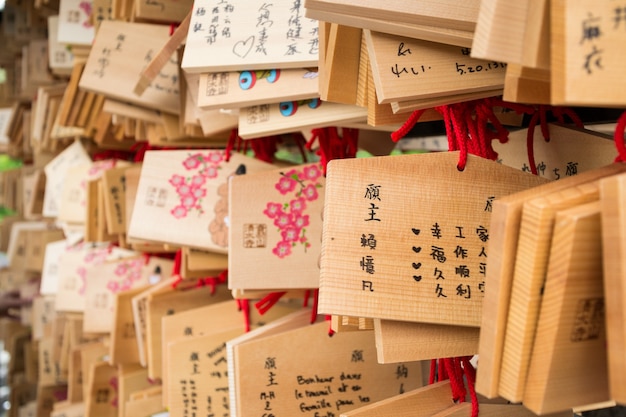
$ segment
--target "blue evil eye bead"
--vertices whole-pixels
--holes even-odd
[[[280,102],[279,107],[280,111],[283,116],[287,117],[291,116],[296,113],[298,106],[296,102],[292,101],[288,102]]]
[[[256,75],[254,72],[248,71],[244,71],[240,73],[239,80],[239,85],[242,90],[246,90],[250,89],[255,85],[256,81]]]
[[[316,99],[311,99],[308,103],[308,107],[312,108],[310,109],[315,109],[319,107],[321,104],[321,100],[318,98],[314,98]]]
[[[280,75],[280,70],[278,69],[274,69],[269,71],[269,76],[268,74],[267,81],[270,83],[275,83],[278,79]]]

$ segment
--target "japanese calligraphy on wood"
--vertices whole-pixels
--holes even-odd
[[[479,326],[488,259],[487,248],[491,207],[495,199],[540,184],[544,180],[481,158],[471,156],[463,173],[457,169],[458,152],[433,154],[331,161],[328,167],[326,199],[324,215],[319,310],[324,313],[432,323]]]
[[[238,0],[219,1],[215,0],[195,0],[193,8],[192,17],[181,67],[188,72],[214,72],[284,68],[316,67],[318,58],[318,24],[316,20],[306,18],[304,14],[304,2],[297,0],[278,0],[270,3],[259,0],[250,1]]]

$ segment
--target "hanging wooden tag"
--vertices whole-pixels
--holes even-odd
[[[376,402],[372,404],[363,406],[354,410],[341,413],[341,417],[376,417],[382,415],[392,415],[398,417],[430,417],[436,413],[448,409],[454,405],[451,392],[450,382],[447,380],[410,391]]]
[[[144,159],[134,207],[128,233],[130,237],[206,249],[226,254],[228,246],[228,227],[226,222],[228,213],[228,179],[236,173],[241,166],[245,167],[246,173],[252,173],[263,170],[271,169],[273,165],[239,154],[234,154],[226,162],[224,151],[217,150],[175,151],[147,151]],[[177,230],[175,234],[170,230]]]
[[[55,403],[55,407],[53,413],[51,413],[50,417],[85,417],[85,404],[81,402],[82,403],[77,403],[73,404],[69,403],[62,407],[56,407],[60,403]]]
[[[37,390],[37,394],[36,398],[37,404],[36,416],[46,416],[50,415],[53,410],[53,406],[55,402],[59,398],[63,398],[66,396],[67,388],[65,385],[60,384],[53,386],[38,386]]]
[[[534,417],[537,415],[521,405],[503,404],[479,404],[479,415],[482,417],[499,417],[503,416],[512,417]],[[454,405],[454,406],[437,414],[433,414],[432,417],[466,417],[471,414],[472,406],[469,402]],[[571,417],[572,411],[551,414],[547,414],[548,417]]]
[[[52,296],[40,296],[34,298],[33,303],[32,335],[33,340],[39,340],[45,337],[49,337],[51,334],[51,322],[55,320],[55,316],[56,312],[55,307],[55,298]]]
[[[549,105],[551,103],[550,92],[550,74],[549,70],[525,67],[518,64],[508,63],[506,70],[503,100],[511,102],[541,104]]]
[[[146,369],[137,364],[130,365],[118,365],[118,374],[116,396],[114,401],[118,409],[118,415],[122,416],[126,414],[126,403],[130,398],[132,393],[141,390],[152,387],[154,383],[149,380]]]
[[[170,260],[154,257],[147,259],[143,257],[121,259],[117,261],[100,264],[86,269],[86,281],[84,323],[84,332],[95,332],[110,333],[113,329],[113,309],[116,293],[148,285],[152,275],[160,275],[160,271],[170,271],[174,263]]]
[[[318,22],[305,17],[304,3],[295,4],[287,0],[279,0],[270,4],[259,0],[253,2],[241,0],[230,0],[225,3],[214,0],[202,0],[194,2],[192,17],[181,67],[187,72],[193,73],[282,68],[301,68],[317,66],[318,54]]]
[[[626,23],[613,4],[605,2],[599,4],[591,0],[581,1],[574,3],[563,0],[550,2],[551,34],[551,95],[553,104],[613,106],[622,107],[626,102],[621,92],[625,86],[621,70],[624,64],[624,57],[619,46],[624,42],[625,37],[623,29]]]
[[[133,90],[142,70],[152,59],[152,55],[159,51],[169,38],[168,27],[164,25],[160,25],[114,21],[103,21],[99,29],[79,83],[79,87],[84,90],[101,94],[115,99],[166,112],[176,114],[180,113],[179,81],[177,57],[174,53],[161,71],[158,78],[151,84],[141,96],[135,94]]]
[[[370,61],[379,103],[387,103],[444,96],[499,89],[503,88],[506,64],[493,61],[486,61],[470,58],[470,49],[379,33],[365,30]]]
[[[49,55],[48,65],[53,73],[56,75],[70,76],[72,71],[74,58],[72,54],[64,44],[59,43],[58,38],[58,31],[60,16],[48,16],[48,57]]]
[[[513,402],[520,402],[523,398],[527,375],[542,297],[549,257],[550,247],[553,237],[556,211],[599,200],[599,182],[595,181],[573,187],[525,202],[521,219],[517,252],[511,288],[511,297],[504,341],[499,387],[499,395]]]
[[[245,319],[237,304],[233,299],[163,317],[162,322],[162,350],[163,354],[161,366],[155,366],[155,374],[162,378],[164,384],[176,383],[177,378],[171,375],[171,369],[176,369],[173,360],[177,355],[171,356],[167,354],[168,348],[171,344],[182,340],[211,334],[233,329],[243,334],[245,327]],[[249,313],[250,327],[254,329],[293,312],[302,306],[293,304],[277,303],[267,313],[261,316],[256,309],[252,308]],[[163,405],[171,409],[170,396],[173,390],[164,390],[163,395]]]
[[[88,394],[85,399],[86,415],[90,416],[113,417],[117,417],[117,409],[114,402],[116,395],[116,386],[115,382],[118,375],[117,367],[112,366],[105,362],[97,362],[91,364],[88,382],[87,381],[88,390]]]
[[[112,327],[109,357],[112,364],[125,364],[140,363],[135,326],[131,302],[132,298],[144,291],[149,287],[144,286],[138,288],[120,291],[116,293],[114,297],[113,318],[114,327]]]
[[[161,406],[161,395],[152,395],[137,399],[132,399],[132,397],[137,393],[131,395],[131,401],[126,402],[125,411],[126,413],[124,417],[135,417],[142,414],[142,413],[148,416],[154,416],[161,412],[166,410]]]
[[[170,376],[167,382],[169,408],[171,417],[182,417],[191,414],[196,407],[203,410],[209,415],[229,414],[229,393],[226,348],[227,341],[244,333],[244,329],[240,328],[188,338],[173,342],[168,347],[167,354],[170,365]]]
[[[469,356],[478,353],[479,328],[471,327],[397,321],[374,319],[374,326],[378,358],[378,363],[390,363],[425,360],[435,358]]]
[[[126,211],[125,186],[125,173],[128,167],[115,167],[104,172],[102,177],[104,190],[105,212],[107,223],[107,232],[110,234],[120,234],[126,232],[126,225],[125,215]]]
[[[600,201],[557,211],[554,222],[554,229],[541,305],[523,399],[523,405],[538,414],[562,411],[589,404],[610,400],[607,364],[603,285],[602,280],[602,235],[597,231],[601,228],[600,217]]]
[[[318,263],[321,245],[320,238],[322,231],[322,217],[325,179],[322,175],[322,168],[318,163],[302,165],[292,169],[284,169],[233,177],[230,182],[230,196],[229,215],[231,226],[229,230],[229,288],[246,289],[276,289],[319,288],[319,270]]]
[[[524,203],[529,200],[543,196],[624,172],[626,164],[614,164],[601,168],[585,172],[505,197],[494,202],[491,223],[492,227],[488,249],[491,254],[489,267],[487,271],[485,299],[483,306],[483,314],[479,344],[480,365],[477,370],[476,390],[489,398],[497,397],[500,377],[502,353],[511,296],[511,289],[518,247],[518,239]]]
[[[81,3],[80,0],[60,0],[59,17],[58,42],[65,44],[76,45],[91,45],[93,40],[95,31],[93,23],[90,21],[91,15],[91,4]]]
[[[176,22],[182,21],[188,13],[194,2],[190,0],[176,1],[178,0],[161,0],[159,1],[133,1],[134,18],[139,20],[158,21],[165,23]]]
[[[196,272],[201,271],[221,271],[228,268],[228,259],[226,255],[189,248],[183,248],[183,256],[185,259],[187,270]],[[203,275],[207,277],[207,274]]]
[[[327,44],[325,54],[325,82],[320,85],[320,95],[323,100],[347,104],[357,104],[358,77],[359,72],[362,36],[362,28],[345,26],[334,23],[329,27]]]
[[[533,147],[535,163],[538,175],[551,180],[556,180],[575,175],[587,171],[609,165],[615,160],[616,152],[615,145],[610,136],[589,130],[556,124],[549,124],[550,141],[546,141],[543,137],[540,126],[535,127]],[[498,154],[498,162],[530,173],[526,138],[528,130],[522,129],[509,134],[509,140],[503,144],[498,141],[493,141],[493,148]]]
[[[376,362],[375,355],[374,337],[372,332],[355,332],[339,333],[329,338],[327,323],[322,322],[239,344],[234,347],[234,356],[237,410],[237,415],[243,416],[271,409],[273,413],[291,415],[299,413],[334,415],[416,388],[422,385],[420,363],[381,365]],[[302,361],[301,357],[306,357],[308,361]],[[294,350],[301,354],[293,355]]]
[[[237,108],[263,104],[287,101],[296,101],[315,98],[319,96],[318,89],[318,73],[317,68],[301,69],[279,69],[253,70],[245,70],[234,72],[211,73],[199,75],[199,84],[197,106],[207,110],[225,108]]]
[[[606,322],[608,372],[611,398],[621,404],[626,403],[626,359],[624,355],[626,348],[626,309],[623,304],[625,288],[624,279],[626,272],[624,262],[625,244],[624,235],[626,216],[623,212],[622,207],[625,200],[626,182],[626,175],[618,175],[601,180],[601,217],[603,261],[603,275]]]
[[[321,266],[319,309],[321,313],[479,327],[480,323],[484,284],[488,261],[486,248],[489,238],[490,214],[493,201],[504,196],[546,182],[544,180],[481,158],[470,155],[464,171],[457,170],[458,152],[331,161],[328,168]]]
[[[347,123],[360,122],[365,120],[367,116],[367,110],[357,106],[330,102],[322,102],[318,99],[309,99],[307,100],[291,101],[273,104],[266,104],[242,108],[239,114],[239,134],[243,139],[247,139],[293,132],[314,127],[335,126]]]
[[[150,296],[147,303],[146,340],[147,365],[150,378],[154,379],[162,377],[156,373],[162,362],[162,318],[176,313],[231,299],[231,295],[225,285],[217,285],[214,295],[210,286],[183,291],[177,290],[159,294],[154,294]]]

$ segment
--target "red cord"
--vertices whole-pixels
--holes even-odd
[[[429,381],[429,385],[431,385],[435,383],[436,373],[437,361],[436,359],[432,359],[431,361],[430,368]]]
[[[280,300],[280,298],[286,294],[286,292],[271,292],[264,297],[256,303],[255,302],[255,307],[259,313],[259,314],[263,315]]]
[[[475,388],[476,371],[470,361],[472,356],[466,356],[461,358],[461,364],[463,368],[463,372],[466,376],[467,384],[469,389],[472,407],[472,412],[471,417],[478,417],[479,413],[479,404],[478,399]]]
[[[330,315],[326,315],[325,318],[326,322],[327,320],[329,324],[328,332],[328,336],[330,337],[334,336],[335,332],[332,328],[332,324],[331,319],[332,321],[332,316]]]
[[[624,134],[626,126],[626,111],[621,114],[617,122],[614,135],[614,141],[618,152],[618,156],[616,157],[615,162],[626,162],[626,146],[624,142]]]
[[[313,293],[313,302],[311,316],[310,322],[312,325],[316,321],[318,313],[318,311],[319,289],[315,289]]]
[[[424,109],[418,110],[413,111],[409,117],[403,125],[396,131],[391,133],[391,138],[394,142],[398,142],[399,140],[403,138],[412,130],[426,110]]]
[[[236,299],[239,311],[243,312],[244,319],[244,323],[245,331],[246,333],[250,331],[251,327],[250,311],[249,304],[249,300],[247,299]]]
[[[180,250],[177,250],[175,255],[172,273],[173,276],[180,276],[182,261],[182,249],[178,249]]]

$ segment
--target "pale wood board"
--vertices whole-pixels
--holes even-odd
[[[139,363],[139,354],[136,335],[131,301],[133,297],[148,289],[146,287],[137,288],[118,292],[115,296],[115,300],[113,312],[113,320],[114,326],[111,332],[111,338],[109,355],[111,364],[126,364]]]
[[[118,381],[116,397],[116,403],[118,411],[118,417],[126,415],[126,405],[132,394],[132,393],[152,387],[155,383],[148,378],[147,370],[136,363],[137,364],[118,365]]]
[[[157,80],[152,83],[140,97],[133,93],[136,81],[145,65],[150,62],[152,57],[169,39],[168,28],[163,25],[144,24],[113,21],[105,21],[101,24],[79,83],[81,89],[101,94],[111,98],[132,103],[141,106],[165,112],[177,114],[180,112],[178,66],[176,54],[173,54],[161,71]]]
[[[348,104],[356,104],[362,36],[362,29],[335,24],[331,24],[329,34],[327,46],[325,66],[326,76],[326,83],[320,85],[320,95],[323,100]]]
[[[307,10],[325,10],[330,12],[351,14],[359,16],[372,17],[382,20],[421,24],[470,31],[474,31],[477,21],[480,1],[474,0],[468,1],[461,4],[452,0],[446,0],[440,1],[432,0],[416,2],[406,2],[399,0],[387,1],[384,6],[375,0],[367,0],[363,1],[355,0],[305,0]]]
[[[524,42],[526,25],[526,19],[531,8],[530,0],[511,2],[504,0],[494,0],[490,1],[481,1],[472,46],[471,56],[476,58],[499,61],[510,63],[520,63],[525,46]]]
[[[234,174],[240,165],[244,165],[248,173],[271,169],[273,165],[236,153],[232,154],[229,161],[225,161],[225,153],[221,150],[199,149],[197,150],[147,151],[145,155],[128,230],[128,237],[204,249],[220,253],[226,253],[228,246],[228,228],[224,220],[228,213],[228,178]],[[182,196],[189,196],[194,189],[198,194],[187,211],[182,204]],[[192,180],[196,180],[200,183],[193,187]],[[156,223],[160,224],[159,228],[152,227]],[[175,234],[170,230],[177,230]]]
[[[513,417],[534,417],[537,415],[521,405],[499,404],[479,404],[479,412],[481,417],[498,417],[502,416]],[[472,405],[468,402],[459,404],[455,405],[448,409],[439,413],[433,414],[432,417],[465,417],[472,414]],[[570,410],[566,412],[563,412],[545,415],[549,417],[571,417],[572,413]]]
[[[229,184],[230,201],[229,206],[229,275],[228,286],[232,289],[303,289],[319,287],[319,270],[318,261],[321,248],[322,219],[321,215],[324,205],[324,187],[323,168],[316,163],[297,166],[296,168],[275,170],[232,177]]]
[[[226,342],[244,333],[244,329],[240,327],[239,329],[222,330],[200,336],[186,338],[170,343],[165,353],[168,358],[171,376],[167,382],[166,388],[168,392],[170,417],[183,417],[193,413],[195,407],[201,408],[209,415],[213,413],[230,414],[228,378],[228,367],[226,349]]]
[[[107,229],[108,234],[117,234],[126,232],[126,218],[125,177],[126,170],[130,167],[124,166],[110,169],[104,172],[102,176],[104,194],[105,210]]]
[[[225,285],[218,285],[214,295],[211,287],[193,288],[187,291],[175,290],[159,294],[152,294],[149,298],[147,304],[146,339],[147,367],[150,378],[156,379],[161,377],[161,368],[163,351],[162,348],[162,318],[166,316],[181,312],[231,299],[231,295]]]
[[[626,359],[623,354],[626,349],[626,309],[623,304],[625,287],[623,279],[625,273],[624,254],[625,249],[624,230],[626,218],[623,207],[626,176],[622,174],[601,180],[601,214],[604,285],[608,370],[609,383],[611,398],[622,404],[626,402]]]
[[[227,4],[221,4],[216,0],[195,0],[193,8],[193,13],[181,67],[187,72],[217,72],[243,70],[316,67],[318,58],[318,22],[312,19],[305,18],[304,2],[295,4],[288,0],[277,0],[270,4],[259,0],[232,0]],[[212,22],[215,17],[218,22]]]
[[[502,95],[503,90],[501,89],[489,90],[469,93],[455,94],[451,96],[445,96],[436,98],[411,100],[407,101],[394,102],[390,102],[393,113],[404,113],[424,109],[429,109],[437,106],[453,104],[468,101]]]
[[[535,127],[533,145],[535,164],[538,174],[550,180],[563,179],[567,177],[609,165],[614,161],[616,154],[615,145],[610,136],[589,130],[558,124],[548,124],[548,129],[550,136],[550,142],[544,140],[540,125]],[[522,129],[510,133],[508,141],[502,145],[499,141],[492,141],[493,148],[498,154],[498,160],[505,165],[525,171],[530,172],[527,147],[527,129]]]
[[[83,3],[79,0],[62,0],[60,2],[58,28],[57,31],[57,38],[59,43],[77,45],[90,45],[93,40],[95,31],[93,25],[90,21],[91,3]]]
[[[137,19],[143,19],[151,21],[159,21],[164,23],[179,22],[183,20],[193,5],[193,0],[160,0],[156,1],[152,0],[133,0],[134,10],[134,17]]]
[[[489,398],[497,397],[500,377],[502,354],[511,294],[511,286],[517,250],[518,236],[523,203],[532,198],[566,189],[575,185],[593,181],[623,172],[626,167],[621,164],[615,164],[603,168],[581,173],[573,177],[567,177],[561,180],[543,186],[539,188],[520,193],[495,201],[492,215],[491,238],[489,246],[491,255],[490,266],[487,273],[485,298],[479,345],[480,365],[477,372],[477,391]]]
[[[429,98],[498,89],[503,88],[506,64],[494,61],[479,60],[469,56],[469,49],[391,35],[365,30],[369,56],[379,103],[386,103]]]
[[[587,105],[609,107],[624,107],[626,101],[621,93],[626,86],[621,70],[624,66],[624,57],[619,46],[623,43],[626,35],[619,19],[615,25],[615,6],[607,2],[598,3],[591,0],[580,1],[573,3],[562,0],[551,2],[550,16],[551,22],[551,99],[553,105]]]
[[[513,402],[518,402],[523,399],[527,378],[528,368],[533,346],[548,263],[550,246],[553,238],[556,211],[570,207],[599,200],[599,185],[597,181],[592,183],[586,183],[530,200],[524,203],[521,220],[517,252],[512,283],[510,304],[503,349],[499,388],[499,395]]]
[[[549,70],[550,66],[550,2],[546,0],[533,0],[528,10],[524,35],[524,47],[522,51],[522,59],[521,64],[527,67],[545,69]]]
[[[556,213],[553,237],[538,321],[523,401],[524,406],[538,414],[563,411],[581,406],[610,400],[608,377],[603,287],[602,276],[602,235],[597,231],[601,228],[600,201],[560,210]]]
[[[542,104],[549,105],[551,101],[550,92],[550,74],[548,70],[524,67],[514,63],[507,64],[504,86],[503,100],[512,102]]]
[[[392,415],[398,417],[430,417],[435,413],[442,411],[453,406],[454,402],[451,396],[451,389],[449,381],[442,381],[427,386],[406,392],[402,394],[367,405],[348,412],[341,413],[341,417],[378,417],[384,415]]]
[[[118,376],[117,367],[112,366],[105,362],[93,362],[90,367],[89,376],[87,379],[87,396],[85,397],[86,417],[117,417],[117,408],[113,406],[113,401],[115,394],[111,381]]]
[[[211,334],[234,330],[242,333],[245,329],[245,320],[244,313],[239,310],[235,299],[221,302],[180,312],[170,316],[163,317],[162,322],[162,367],[155,366],[155,372],[161,374],[164,386],[176,384],[179,379],[172,375],[171,371],[176,369],[175,360],[179,355],[168,356],[168,346],[179,341],[201,336],[207,336]],[[296,306],[292,304],[279,303],[271,308],[266,314],[261,316],[254,308],[250,309],[249,317],[251,330],[256,328],[292,312]],[[170,401],[172,390],[166,389],[163,393],[162,400],[165,407],[172,408]]]
[[[397,365],[382,365],[375,362],[374,333],[365,331],[338,333],[332,337],[328,336],[328,323],[322,322],[235,345],[234,350],[237,414],[243,416],[259,412],[269,405],[275,413],[292,415],[298,413],[302,406],[314,407],[307,411],[320,410],[331,407],[338,412],[342,412],[422,386],[421,375],[421,364],[417,362]],[[259,399],[259,393],[273,391],[274,395]],[[301,361],[301,354],[307,357],[307,361]],[[326,406],[321,407],[319,402],[325,402]],[[300,355],[292,355],[297,350]],[[274,359],[268,363],[268,358]]]
[[[197,88],[197,105],[202,109],[208,110],[224,108],[229,109],[276,102],[310,99],[319,96],[319,72],[315,69],[286,69],[254,70],[220,73],[207,73],[199,75],[199,84]]]
[[[328,164],[321,264],[319,309],[320,313],[479,327],[480,323],[485,271],[488,261],[486,249],[489,238],[489,201],[546,182],[541,179],[469,154],[464,172],[457,169],[459,152],[440,153],[332,161]],[[362,234],[372,235],[377,242],[375,251],[362,245]],[[463,201],[462,205],[450,204],[450,195],[455,195],[455,201]],[[420,194],[406,194],[405,189],[419,189]],[[457,271],[464,277],[457,277]]]
[[[427,360],[435,358],[468,356],[478,353],[479,328],[422,323],[417,323],[374,319],[374,326],[378,358],[378,363],[390,363]]]
[[[307,128],[332,126],[365,120],[367,116],[367,111],[359,106],[328,102],[320,102],[318,98],[309,100],[293,101],[277,104],[268,104],[243,108],[239,112],[239,134],[244,139],[249,139],[299,131]]]
[[[144,413],[150,416],[166,410],[161,406],[160,396],[156,396],[152,397],[148,397],[143,399],[128,401],[126,404],[125,409],[126,413],[124,417],[136,417]]]

